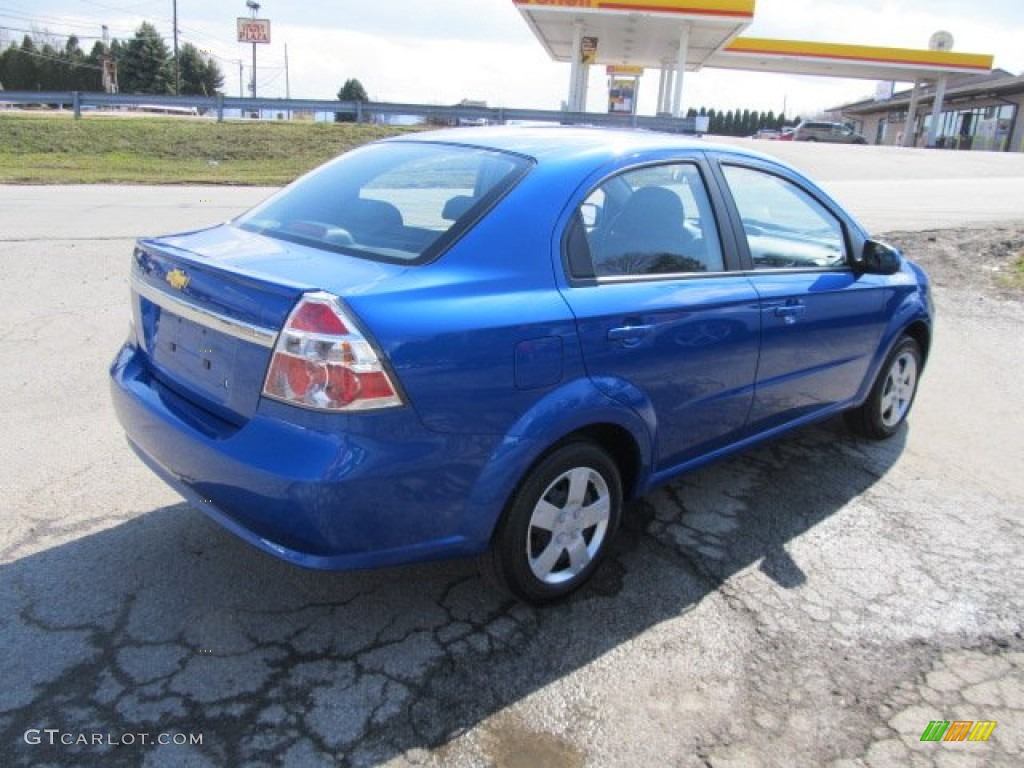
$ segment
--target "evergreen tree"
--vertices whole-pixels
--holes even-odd
[[[65,80],[67,73],[67,68],[63,61],[59,51],[48,42],[44,42],[39,51],[39,56],[36,62],[38,77],[38,89],[43,90],[62,90],[66,88]]]
[[[164,94],[173,93],[173,66],[168,47],[154,26],[148,22],[143,22],[135,33],[134,38],[120,48],[121,57],[118,61],[118,75],[120,90],[125,93]]]
[[[35,55],[38,51],[31,37],[25,35],[20,47],[11,46],[4,53],[4,64],[0,78],[6,90],[41,90],[37,61],[40,61]]]
[[[695,114],[701,116],[707,116],[709,120],[709,132],[713,134],[733,136],[746,136],[755,135],[760,129],[774,129],[779,130],[799,124],[803,118],[797,116],[787,120],[784,114],[777,114],[772,110],[764,112],[758,110],[742,109],[723,111],[702,106],[695,112],[693,108],[689,109],[687,116],[691,118]]]
[[[0,53],[0,87],[11,90],[67,91],[71,90],[86,91],[101,90],[102,78],[99,60],[94,61],[81,50],[78,38],[72,35],[61,45],[47,38],[33,38],[26,35],[20,46],[12,44]],[[102,52],[102,45],[97,44]]]
[[[63,70],[60,76],[60,85],[50,85],[52,89],[59,90],[95,91],[102,89],[102,77],[99,63],[91,61],[80,47],[79,39],[73,35],[68,38],[60,55],[62,60]]]
[[[369,100],[366,90],[359,80],[354,78],[349,78],[345,82],[337,95],[339,101],[348,102],[365,102]],[[335,115],[335,122],[356,122],[356,112],[337,112]]]
[[[98,92],[103,92],[103,80],[102,69],[105,48],[102,42],[96,41],[84,61],[87,66],[80,68],[76,79],[78,90]]]
[[[181,48],[179,54],[179,64],[181,83],[180,94],[185,95],[201,95],[210,96],[215,94],[224,84],[224,77],[217,63],[209,57],[202,54],[196,46],[191,43],[185,43]]]

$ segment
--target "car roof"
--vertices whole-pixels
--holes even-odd
[[[764,160],[779,164],[777,160],[760,153],[735,147],[710,143],[696,137],[637,129],[549,126],[498,126],[450,129],[408,134],[386,140],[460,144],[514,153],[531,157],[538,162],[612,159],[621,155],[647,151],[669,150],[701,152],[714,151]]]

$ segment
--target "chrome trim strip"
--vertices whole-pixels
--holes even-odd
[[[131,287],[134,293],[181,317],[230,336],[268,348],[273,348],[276,342],[278,331],[232,319],[219,313],[202,308],[182,298],[164,292],[146,283],[137,275],[133,274],[131,278]]]

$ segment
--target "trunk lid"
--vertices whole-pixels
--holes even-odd
[[[132,305],[137,343],[146,354],[152,372],[165,386],[223,419],[236,424],[243,423],[255,412],[278,333],[299,297],[307,291],[325,290],[341,296],[366,293],[380,282],[401,273],[405,268],[273,239],[226,224],[208,230],[139,242],[132,263]]]

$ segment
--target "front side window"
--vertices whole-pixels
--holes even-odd
[[[373,259],[403,262],[422,262],[434,257],[504,194],[529,169],[529,161],[518,156],[490,150],[422,142],[386,142],[361,148],[342,156],[301,179],[235,221],[241,228],[278,238]]]
[[[724,269],[723,257],[706,190],[697,166],[691,163],[673,163],[636,169],[610,178],[594,190],[581,205],[568,241],[570,268],[574,276],[618,277],[644,275],[720,272]]]
[[[755,269],[805,268],[840,267],[846,262],[846,247],[842,224],[828,209],[797,185],[779,176],[751,168],[735,166],[722,166],[740,216]]]

